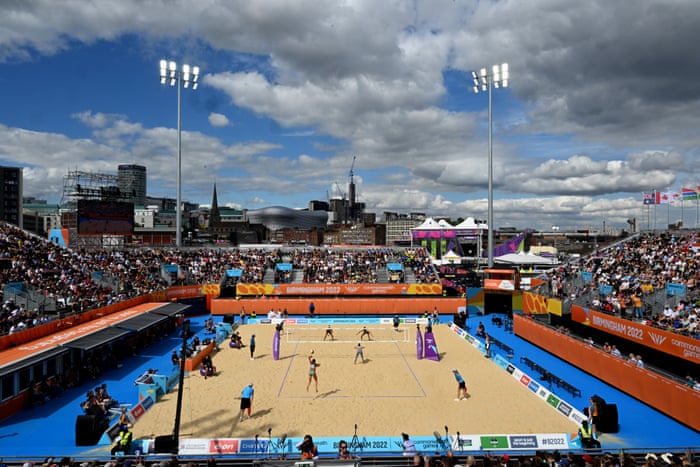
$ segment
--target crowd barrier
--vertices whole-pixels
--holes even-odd
[[[286,309],[290,315],[305,315],[309,313],[309,304],[313,302],[315,307],[314,315],[418,315],[432,311],[436,306],[441,314],[455,314],[460,307],[465,308],[465,298],[441,297],[422,298],[417,296],[412,296],[399,299],[392,299],[387,297],[375,298],[292,298],[240,299],[214,299],[211,303],[211,315],[231,315],[238,316],[243,306],[249,314],[255,310],[259,318],[265,316],[270,309],[281,310]]]
[[[523,316],[514,315],[514,334],[551,353],[616,388],[647,404],[674,419],[700,432],[700,417],[697,417],[697,409],[700,405],[700,392],[646,369],[638,367],[621,358],[612,355]]]

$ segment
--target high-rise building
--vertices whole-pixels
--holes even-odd
[[[4,221],[18,226],[22,229],[23,225],[22,213],[23,205],[23,200],[22,196],[23,190],[23,185],[22,181],[23,169],[19,167],[8,167],[0,166],[0,182],[2,185],[2,189],[0,193],[0,219]]]
[[[144,206],[146,201],[147,184],[146,167],[134,164],[122,164],[118,166],[118,187],[123,198],[128,200],[136,205]]]

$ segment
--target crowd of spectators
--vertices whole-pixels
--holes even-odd
[[[133,297],[158,291],[170,285],[183,283],[186,277],[189,283],[220,283],[230,269],[240,270],[235,282],[248,283],[263,283],[266,271],[289,257],[294,269],[302,270],[305,283],[377,283],[377,271],[389,262],[397,262],[413,270],[418,282],[435,282],[440,280],[431,265],[429,255],[422,249],[399,252],[384,248],[359,250],[322,248],[315,249],[305,248],[283,252],[279,249],[197,249],[189,250],[151,249],[85,249],[70,250],[27,233],[9,224],[1,224],[0,229],[0,285],[19,283],[23,289],[35,291],[38,295],[56,303],[56,311],[63,313],[77,313],[107,305]],[[22,303],[15,304],[9,297],[0,301],[0,335],[13,333],[41,324],[50,319],[41,307],[29,309]],[[174,282],[161,273],[163,265],[177,265]]]
[[[398,252],[391,249],[383,248],[355,250],[351,249],[305,249],[293,250],[290,255],[293,268],[303,271],[303,283],[338,283],[342,284],[361,283],[376,283],[378,279],[378,270],[387,268],[388,263],[400,263],[403,269],[412,269],[417,282],[424,283],[439,282],[439,278],[431,263],[430,257],[424,249],[420,248]]]
[[[578,261],[562,267],[549,275],[547,286],[550,295],[575,300],[581,297],[587,297],[585,306],[625,318],[639,320],[646,324],[697,337],[698,314],[700,310],[700,298],[697,283],[700,278],[700,242],[694,233],[649,232],[640,234]],[[645,306],[645,298],[658,290],[665,291],[669,283],[685,287],[685,297],[674,306],[668,303],[656,309],[652,306]]]

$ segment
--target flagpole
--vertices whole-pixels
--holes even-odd
[[[682,226],[685,226],[684,217],[684,201],[681,193],[681,222]]]

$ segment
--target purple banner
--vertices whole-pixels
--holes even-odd
[[[434,336],[432,332],[425,332],[425,341],[424,358],[430,360],[439,361],[439,356],[437,347]]]
[[[502,256],[506,254],[512,253],[516,253],[522,250],[524,244],[525,234],[523,233],[501,244],[494,247],[493,253],[494,257]],[[488,252],[486,252],[481,256],[485,257],[488,256]]]
[[[417,326],[416,343],[417,355],[417,359],[419,360],[423,358],[423,338],[419,326]]]
[[[273,355],[273,359],[275,360],[279,360],[280,342],[280,331],[276,329],[273,339],[272,347]]]

